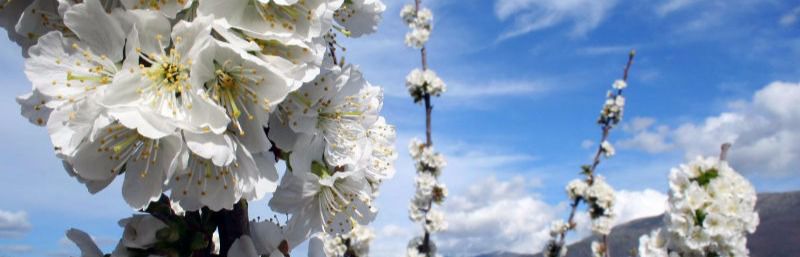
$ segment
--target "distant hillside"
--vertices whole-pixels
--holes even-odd
[[[756,208],[760,216],[760,223],[755,234],[748,235],[748,247],[751,252],[751,257],[800,257],[800,191],[780,193],[759,193]],[[663,214],[655,217],[644,218],[632,221],[614,228],[611,233],[611,257],[624,257],[629,256],[630,250],[638,247],[638,238],[663,224]],[[569,246],[568,257],[584,257],[591,256],[590,244],[594,238],[590,237],[584,239]],[[475,257],[541,257],[541,254],[530,255],[500,252],[479,255]]]

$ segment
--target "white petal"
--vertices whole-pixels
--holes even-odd
[[[235,240],[228,251],[228,256],[233,257],[257,257],[260,255],[256,251],[255,247],[251,238],[246,235],[244,235],[239,238]]]
[[[71,228],[66,233],[66,237],[77,245],[81,252],[81,257],[100,257],[105,256],[89,235],[85,232],[77,229]]]
[[[71,177],[75,177],[78,181],[86,186],[88,191],[92,194],[95,194],[100,191],[104,189],[114,180],[115,176],[110,178],[106,180],[88,180],[81,177],[75,173],[74,169],[71,164],[66,161],[62,161],[62,165],[67,172]]]
[[[109,115],[115,118],[123,125],[128,128],[137,130],[136,131],[140,134],[148,138],[155,139],[163,138],[163,137],[174,134],[176,131],[176,127],[168,122],[165,122],[163,118],[151,113],[139,111],[133,108],[115,108],[108,111]]]
[[[324,244],[323,239],[318,236],[313,236],[309,241],[309,247],[308,251],[309,257],[328,257],[325,253],[324,248]]]
[[[270,152],[262,152],[264,153],[254,154],[253,157],[257,165],[259,173],[257,182],[256,182],[254,190],[254,195],[249,197],[253,200],[257,200],[263,197],[267,193],[275,192],[277,187],[278,177],[274,155]]]
[[[33,124],[40,126],[44,126],[48,122],[52,109],[45,107],[46,98],[36,91],[17,97],[16,100],[21,108],[21,115],[29,120]]]
[[[174,172],[170,169],[173,165],[180,155],[181,147],[180,139],[176,136],[169,136],[159,140],[159,146],[158,155],[154,164],[147,160],[133,159],[127,162],[124,182],[122,190],[124,198],[129,205],[136,209],[143,209],[152,201],[158,200],[162,194],[166,178]]]
[[[301,134],[293,149],[295,150],[291,153],[289,161],[293,170],[294,171],[300,173],[304,172],[309,173],[311,169],[312,162],[316,160],[322,160],[324,147],[324,140],[319,136],[314,136],[305,134]]]
[[[64,22],[67,26],[72,31],[95,52],[100,54],[104,54],[112,60],[117,61],[122,60],[124,43],[126,35],[122,27],[117,20],[110,16],[98,0],[87,0],[82,4],[75,5],[66,12],[64,18]]]
[[[231,138],[228,134],[218,135],[211,133],[200,134],[184,131],[184,138],[189,149],[195,154],[206,159],[211,159],[215,166],[226,166],[232,163],[236,157],[236,146]]]

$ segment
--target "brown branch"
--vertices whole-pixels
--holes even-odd
[[[599,141],[597,150],[594,155],[592,163],[589,168],[586,181],[588,185],[592,185],[594,181],[594,174],[602,159],[601,156],[604,150],[603,151],[602,143],[608,139],[612,126],[611,119],[607,119],[602,122],[602,131],[601,140]],[[576,226],[574,219],[576,215],[577,209],[582,199],[579,197],[573,201],[567,222],[570,227],[568,230],[574,229]],[[631,66],[632,66],[636,51],[632,50],[629,54],[628,59],[623,74],[623,81],[627,82]],[[608,243],[608,235],[603,235],[603,243],[606,250],[604,255],[607,257],[610,255],[610,247]],[[563,248],[565,244],[566,231],[564,231],[559,233],[558,239],[558,245]],[[616,91],[616,95],[622,95],[622,88]]]
[[[720,161],[726,161],[727,159],[728,152],[732,146],[731,143],[725,143],[721,146]]]
[[[431,101],[431,96],[429,92],[424,92],[423,96],[425,108],[426,122],[426,146],[430,148],[433,144],[432,137],[432,111],[433,107]],[[423,225],[424,235],[422,245],[417,249],[423,253],[429,254],[431,250],[431,232],[424,228],[424,223]],[[426,47],[427,46],[423,45],[420,51],[422,71],[426,71],[428,69],[427,58],[427,52]],[[415,0],[415,12],[418,13],[420,9],[421,4],[421,0]],[[429,208],[424,212],[429,212],[432,207],[432,200],[427,203]]]

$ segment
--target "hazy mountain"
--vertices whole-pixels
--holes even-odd
[[[759,193],[756,208],[760,216],[760,223],[755,233],[748,236],[748,247],[751,253],[750,257],[795,257],[800,256],[800,191],[780,193]],[[631,250],[638,247],[638,237],[663,225],[663,215],[639,219],[615,227],[611,233],[611,256],[618,257],[629,256]],[[591,256],[590,244],[594,238],[588,237],[569,246],[568,257],[582,257]],[[542,254],[520,254],[500,252],[479,255],[475,257],[540,257]]]

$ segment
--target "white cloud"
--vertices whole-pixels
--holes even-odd
[[[487,83],[480,83],[470,82],[466,83],[462,82],[456,82],[448,84],[448,91],[445,95],[448,97],[464,98],[485,97],[497,97],[520,96],[532,95],[546,92],[550,89],[543,83],[532,81],[491,81]]]
[[[790,26],[796,23],[800,17],[800,6],[798,6],[782,16],[779,21],[779,24],[783,26]]]
[[[773,82],[755,93],[750,101],[734,101],[729,104],[728,110],[717,115],[711,116],[698,123],[688,122],[671,129],[658,126],[653,129],[646,129],[636,132],[633,138],[622,140],[620,144],[653,152],[658,152],[671,144],[685,153],[686,158],[693,158],[698,155],[714,156],[719,154],[719,147],[722,143],[729,142],[733,144],[729,158],[732,166],[745,173],[756,173],[772,176],[785,176],[798,174],[800,163],[800,108],[796,107],[800,99],[800,83]]]
[[[615,209],[616,217],[615,224],[622,224],[637,219],[645,217],[650,217],[662,214],[665,210],[668,196],[652,189],[646,189],[642,191],[631,191],[621,190],[617,192]]]
[[[27,213],[23,211],[13,212],[8,211],[0,210],[0,238],[18,238],[23,236],[30,231],[31,225],[28,219]]]
[[[667,126],[661,125],[650,129],[655,122],[655,119],[644,117],[635,117],[631,122],[623,127],[624,131],[635,135],[631,138],[621,140],[616,144],[622,149],[641,149],[649,153],[659,153],[667,151],[673,148],[673,145],[665,141],[671,130]]]
[[[480,182],[473,185],[466,192],[449,198],[445,206],[446,215],[449,225],[449,229],[440,235],[437,242],[441,252],[458,256],[482,253],[500,250],[531,253],[541,249],[549,237],[548,229],[550,222],[561,217],[567,208],[565,204],[553,206],[545,202],[537,195],[528,193],[530,186],[522,177],[515,177],[508,181],[499,181],[492,176]]]
[[[594,144],[594,142],[592,140],[586,139],[581,142],[581,148],[583,149],[587,149],[591,148]]]
[[[584,55],[605,55],[609,54],[620,55],[629,53],[633,49],[641,49],[635,45],[609,45],[607,46],[591,46],[578,49],[577,52]]]
[[[513,24],[499,36],[498,40],[503,40],[511,38],[564,23],[573,23],[572,35],[580,36],[597,27],[606,17],[610,9],[616,5],[617,0],[498,0],[495,4],[495,15],[502,21],[513,19]]]
[[[697,3],[697,0],[670,0],[662,4],[657,7],[657,11],[660,15],[664,16],[679,10],[690,6],[693,4]]]
[[[0,253],[13,254],[18,254],[29,253],[33,251],[33,247],[29,245],[16,244],[14,245],[0,245]]]
[[[522,177],[518,176],[506,181],[499,180],[494,177],[489,177],[472,185],[468,190],[450,198],[444,207],[450,228],[437,237],[437,244],[441,252],[451,256],[474,256],[475,254],[498,251],[508,251],[520,253],[532,253],[540,251],[549,238],[549,226],[552,221],[565,218],[567,213],[567,203],[549,204],[537,194],[529,192],[538,185],[531,183]],[[621,224],[638,218],[654,216],[663,213],[667,196],[650,188],[643,191],[618,191],[616,209],[617,217],[616,224]],[[587,214],[581,212],[578,219],[579,225],[577,234],[570,238],[579,239],[589,234]]]

